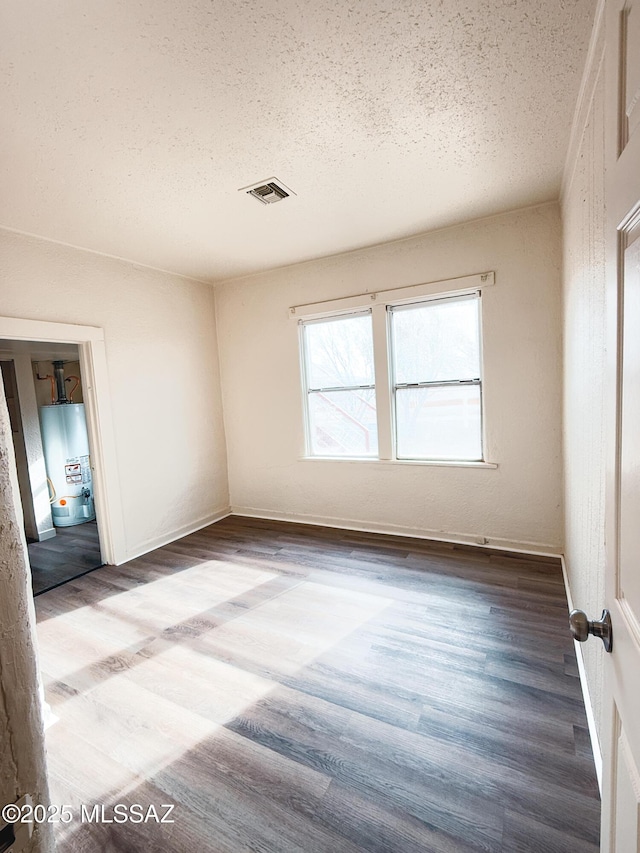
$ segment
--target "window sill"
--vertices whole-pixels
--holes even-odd
[[[342,462],[363,464],[361,463],[372,463],[378,465],[425,466],[430,467],[456,467],[490,469],[498,469],[498,464],[482,461],[429,460],[410,460],[400,459],[388,460],[375,458],[359,457],[353,457],[307,456],[299,457],[299,461],[308,462]]]

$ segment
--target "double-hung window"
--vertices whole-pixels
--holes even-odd
[[[479,297],[475,294],[390,307],[391,345],[396,455],[398,459],[449,460],[481,461],[482,457]]]
[[[378,453],[374,363],[371,312],[367,311],[303,323],[303,345],[307,408],[307,432],[308,452],[314,456],[376,457]]]
[[[481,336],[481,288],[474,283],[493,284],[492,272],[454,281],[454,285],[472,280],[474,287],[454,292],[431,292],[432,286],[425,285],[348,298],[343,311],[340,302],[326,303],[328,313],[322,317],[323,303],[299,308],[314,313],[312,318],[300,320],[307,445],[306,455],[316,457],[380,458],[385,460],[483,463],[482,341]],[[367,299],[370,308],[358,307]]]

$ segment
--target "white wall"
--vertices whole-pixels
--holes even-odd
[[[569,155],[563,190],[562,206],[564,258],[563,291],[564,360],[565,556],[570,592],[574,604],[594,618],[599,617],[605,602],[604,581],[605,562],[604,543],[605,511],[604,492],[605,458],[604,401],[605,349],[605,218],[604,195],[604,101],[602,68],[603,38],[598,38],[585,77],[584,98],[577,116],[573,146]],[[596,725],[600,729],[604,650],[601,643],[589,642],[581,646]]]
[[[127,556],[143,552],[208,522],[228,508],[228,490],[221,406],[213,292],[207,285],[37,239],[0,230],[0,316],[99,326],[104,329]]]
[[[560,218],[557,204],[547,204],[372,248],[223,283],[215,288],[232,508],[238,512],[470,541],[488,540],[489,544],[559,553],[563,539],[561,496],[561,424]],[[500,466],[494,469],[300,459],[304,447],[297,325],[287,317],[289,306],[483,272],[494,269],[497,283],[483,294],[487,458]]]

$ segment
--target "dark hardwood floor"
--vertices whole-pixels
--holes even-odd
[[[97,526],[97,522],[93,521],[73,526],[56,528],[56,537],[40,542],[28,542],[28,549],[34,595],[38,595],[47,590],[100,566],[102,564]]]
[[[161,853],[472,853],[595,853],[598,849],[599,801],[560,568],[556,560],[522,558],[423,541],[232,517],[118,568],[105,567],[36,598],[41,659],[47,698],[59,720],[46,732],[53,803],[72,805],[74,820],[57,826],[59,853]],[[139,804],[147,822],[108,823],[82,820],[81,805],[104,804],[107,819],[116,804]],[[169,823],[156,823],[150,804],[162,815],[163,804],[175,805]]]

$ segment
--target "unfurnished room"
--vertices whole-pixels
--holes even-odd
[[[0,309],[0,853],[640,853],[640,0],[425,0],[302,3],[297,0],[78,3],[6,0],[1,9]]]

